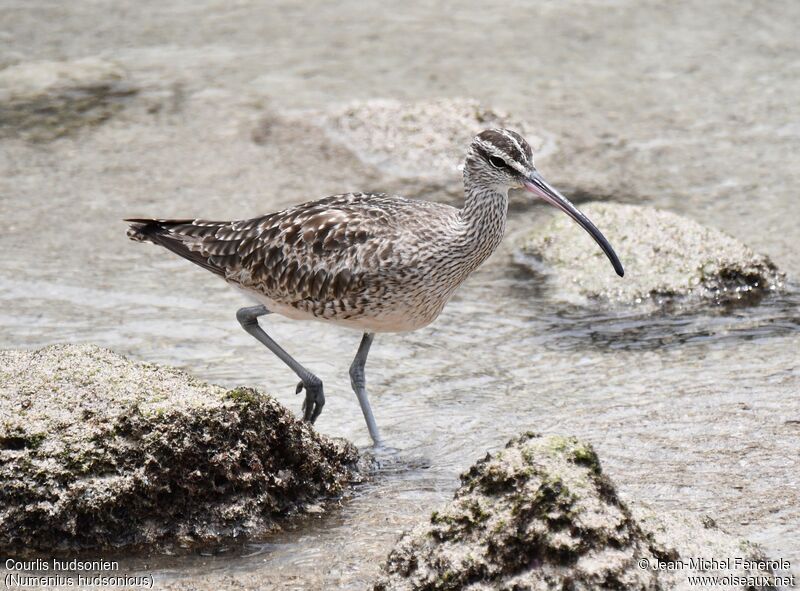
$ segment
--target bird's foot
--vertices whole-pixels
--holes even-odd
[[[302,381],[298,383],[296,390],[296,395],[305,389],[306,393],[305,399],[302,406],[303,419],[312,425],[320,414],[325,403],[325,399],[323,391],[323,386],[321,381],[317,379],[316,381]]]

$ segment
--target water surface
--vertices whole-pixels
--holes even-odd
[[[501,11],[479,3],[405,4],[387,17],[384,9],[353,2],[330,4],[187,2],[167,3],[6,4],[2,19],[5,63],[98,55],[124,64],[141,90],[124,111],[104,125],[45,145],[5,139],[0,147],[0,344],[30,349],[54,342],[93,342],[147,361],[173,364],[222,385],[257,385],[299,411],[294,376],[238,327],[233,314],[246,301],[218,279],[154,247],[127,242],[120,218],[139,215],[241,218],[324,195],[359,188],[358,167],[286,159],[280,145],[256,145],[251,132],[267,110],[320,107],[353,99],[473,96],[535,122],[557,139],[558,149],[538,164],[553,182],[588,195],[654,204],[723,229],[766,253],[795,278],[800,272],[796,215],[800,138],[796,85],[796,2],[778,2],[756,14],[737,3],[716,2],[693,7],[606,1],[506,3]],[[225,585],[237,579],[262,588],[366,588],[398,535],[452,496],[460,471],[523,430],[576,435],[595,444],[605,469],[628,499],[712,516],[722,527],[765,545],[769,555],[800,563],[800,355],[800,297],[794,287],[751,308],[654,315],[637,309],[575,308],[559,303],[544,280],[513,265],[510,244],[543,209],[519,203],[512,208],[508,241],[464,286],[435,324],[411,335],[378,335],[366,370],[373,407],[387,442],[401,450],[372,483],[362,486],[329,516],[307,518],[280,535],[242,547],[210,549],[213,556],[124,558],[126,566],[155,571],[162,585]],[[318,324],[298,324],[272,316],[265,321],[272,335],[324,380],[328,401],[317,428],[367,446],[367,433],[346,372],[361,335]]]

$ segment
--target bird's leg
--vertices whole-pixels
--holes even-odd
[[[322,381],[299,363],[269,336],[260,326],[258,322],[258,317],[271,313],[264,305],[259,306],[247,307],[238,310],[236,316],[238,321],[246,331],[264,345],[296,373],[300,380],[297,390],[298,394],[305,387],[306,395],[303,405],[303,419],[313,424],[321,412],[325,402]]]
[[[370,407],[366,389],[365,366],[369,351],[374,338],[374,333],[364,333],[361,343],[349,370],[352,387],[357,397],[371,437],[375,446],[381,445],[381,440],[376,422]]]

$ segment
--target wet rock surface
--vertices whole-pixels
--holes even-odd
[[[85,549],[163,544],[187,546],[264,533],[277,528],[281,518],[311,507],[318,511],[317,502],[340,494],[348,483],[360,480],[358,451],[350,443],[321,436],[270,397],[248,388],[229,390],[200,381],[176,369],[134,362],[102,348],[86,345],[55,345],[35,351],[0,350],[0,549],[16,552]]]
[[[35,141],[47,141],[72,133],[82,127],[102,123],[122,108],[124,99],[136,93],[136,89],[127,79],[127,74],[119,65],[97,58],[86,58],[72,61],[44,61],[24,63],[10,66],[0,70],[0,138],[17,137]]]
[[[603,474],[598,459],[592,447],[574,438],[527,433],[511,440],[504,449],[476,463],[463,476],[453,501],[423,524],[405,534],[387,558],[382,576],[374,587],[377,591],[526,589],[533,590],[560,589],[580,590],[605,589],[647,590],[692,588],[687,576],[705,574],[689,564],[689,559],[699,557],[723,560],[732,556],[751,561],[766,561],[758,547],[727,535],[710,522],[679,515],[657,515],[645,509],[631,509],[618,495],[612,482]],[[769,565],[758,565],[754,568],[723,569],[707,574],[770,578]],[[751,587],[732,585],[727,589],[772,589],[771,584],[763,583]],[[680,570],[655,569],[656,564],[686,564]]]
[[[620,279],[613,273],[604,254],[586,232],[561,212],[548,212],[534,229],[522,238],[517,262],[548,276],[558,298],[581,304],[594,300],[628,304],[648,303],[663,306],[686,306],[701,303],[728,304],[755,303],[768,294],[784,287],[785,278],[767,256],[759,254],[729,235],[668,211],[646,206],[594,202],[581,206],[581,210],[597,225],[611,243],[625,267],[625,277]]]

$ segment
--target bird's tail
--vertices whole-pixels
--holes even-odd
[[[202,222],[202,225],[196,225],[200,220],[183,219],[177,220],[134,218],[123,220],[130,224],[126,235],[132,240],[138,242],[149,242],[159,245],[200,266],[216,274],[224,276],[225,272],[224,266],[219,265],[213,256],[205,251],[202,245],[203,235],[212,235],[221,226],[226,224],[222,222]]]
[[[129,227],[127,231],[128,238],[137,242],[151,242],[155,243],[154,236],[159,233],[161,227],[159,220],[151,219],[125,219],[124,221],[129,223]]]

